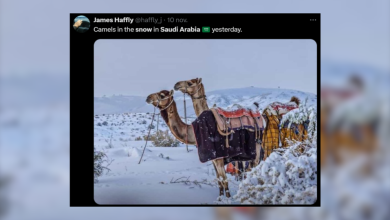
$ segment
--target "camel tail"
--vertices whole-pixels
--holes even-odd
[[[294,96],[292,96],[290,102],[295,102],[299,107],[300,101],[300,99],[298,97]]]

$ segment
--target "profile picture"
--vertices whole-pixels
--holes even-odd
[[[76,31],[80,33],[84,33],[89,30],[90,26],[90,22],[88,18],[82,15],[75,17],[73,24],[73,27]]]

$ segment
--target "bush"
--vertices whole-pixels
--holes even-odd
[[[149,141],[154,140],[153,137],[153,135],[150,135],[149,137]],[[144,142],[145,140],[146,142],[148,135],[144,135],[143,138]]]
[[[141,141],[143,139],[141,137],[137,137],[136,136],[135,141]]]
[[[147,122],[148,121],[144,120],[140,123],[142,124],[146,124]]]
[[[106,122],[105,120],[102,124],[102,125],[107,126],[108,124],[107,120]]]
[[[313,204],[317,199],[317,145],[308,141],[302,142],[298,142],[294,141],[289,144],[290,148],[281,148],[274,151],[265,161],[261,161],[260,164],[247,173],[247,178],[240,184],[234,199],[243,204]]]
[[[110,170],[108,167],[111,163],[114,160],[109,161],[107,156],[104,152],[100,151],[97,151],[95,147],[94,148],[94,182],[97,183],[98,181],[98,177],[100,177],[106,170],[107,174]]]
[[[97,126],[101,126],[103,125],[99,122],[98,121]]]
[[[151,123],[148,127],[148,129],[154,129],[156,127],[152,124]]]
[[[171,135],[170,135],[168,130],[164,131],[159,131],[150,136],[150,139],[155,147],[177,147],[180,143],[179,141],[175,139],[176,138]],[[146,139],[147,135],[146,137],[143,137]]]

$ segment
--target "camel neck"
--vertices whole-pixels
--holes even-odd
[[[186,143],[192,145],[196,145],[195,136],[193,131],[192,126],[187,124],[182,121],[178,113],[175,101],[173,101],[171,105],[166,109],[161,111],[161,115],[172,133],[175,137],[175,138],[184,143]]]
[[[191,97],[193,104],[195,112],[196,115],[198,116],[204,111],[209,109],[205,95],[205,93],[203,85],[201,85],[201,87],[195,94],[191,95]]]

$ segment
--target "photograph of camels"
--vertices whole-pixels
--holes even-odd
[[[75,18],[73,22],[73,26],[74,30],[75,30],[79,33],[84,33],[89,30],[90,26],[90,22],[88,18],[86,16],[80,15]]]
[[[102,204],[140,205],[145,204],[167,205],[274,204],[314,204],[317,197],[317,44],[310,40],[110,40],[99,40],[95,43],[94,66],[94,167],[95,181],[94,185],[95,203]]]

